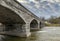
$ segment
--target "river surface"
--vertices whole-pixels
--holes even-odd
[[[31,36],[27,38],[23,38],[10,36],[6,36],[0,35],[0,41],[60,41],[60,27],[45,27],[40,30],[41,31],[32,32],[32,35]]]

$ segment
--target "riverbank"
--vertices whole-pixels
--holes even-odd
[[[59,27],[60,27],[60,24],[44,24],[47,26]]]

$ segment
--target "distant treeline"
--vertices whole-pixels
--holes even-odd
[[[48,23],[56,24],[60,24],[60,17],[52,17],[46,21],[50,22]]]

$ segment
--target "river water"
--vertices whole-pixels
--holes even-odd
[[[60,27],[45,27],[40,30],[41,31],[32,32],[31,36],[27,38],[23,38],[10,36],[6,36],[0,35],[0,41],[60,41]]]

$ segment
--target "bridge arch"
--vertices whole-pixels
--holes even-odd
[[[13,11],[5,7],[0,5],[0,23],[1,23],[6,26],[5,30],[7,31],[16,29],[16,25],[18,24],[21,30],[22,28],[22,26],[26,24],[24,20],[17,14]]]
[[[30,28],[33,29],[38,28],[38,21],[34,19],[33,19],[30,24]]]

